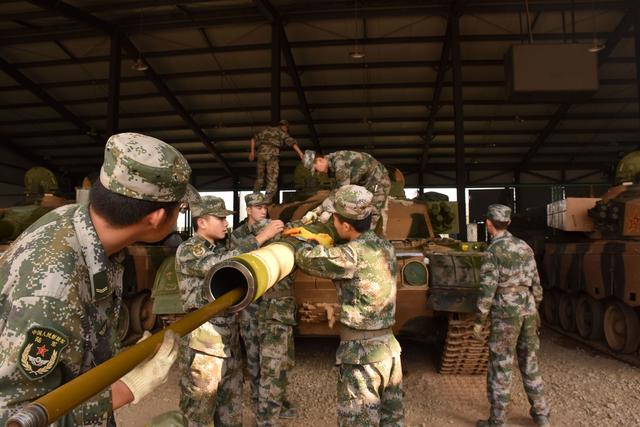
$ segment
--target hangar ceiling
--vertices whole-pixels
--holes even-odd
[[[635,1],[467,0],[448,1],[384,0],[254,0],[114,0],[4,0],[0,5],[0,134],[1,145],[33,160],[79,177],[98,171],[106,136],[114,132],[133,131],[149,134],[169,142],[185,154],[198,182],[249,185],[255,166],[247,160],[249,137],[279,117],[291,121],[291,133],[303,147],[330,152],[340,149],[365,150],[386,164],[398,166],[413,184],[456,182],[456,170],[468,185],[496,180],[512,182],[528,175],[552,183],[586,180],[605,180],[621,156],[640,146],[640,115],[637,94],[640,8]],[[600,89],[593,97],[568,104],[537,100],[511,101],[505,97],[504,55],[511,45],[527,43],[580,43],[590,49],[595,38],[605,46],[598,53]],[[280,167],[289,175],[298,162],[293,150],[284,150]],[[272,39],[281,47],[272,49]]]

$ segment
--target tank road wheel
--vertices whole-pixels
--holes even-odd
[[[572,332],[576,330],[575,315],[575,309],[574,298],[570,294],[562,292],[559,299],[558,311],[558,315],[560,324],[563,329],[568,332]]]
[[[117,327],[117,337],[120,343],[127,337],[129,331],[130,323],[130,313],[127,305],[123,300],[120,310]]]
[[[543,307],[543,311],[544,319],[548,324],[554,325],[558,324],[558,304],[559,296],[557,292],[552,290],[546,292],[542,303]]]
[[[582,338],[593,340],[598,340],[602,337],[603,331],[603,319],[604,311],[602,303],[599,301],[586,294],[583,294],[578,297],[575,307],[576,326],[579,334]]]
[[[627,354],[632,353],[637,349],[640,339],[640,323],[637,315],[633,309],[619,301],[615,300],[606,306],[604,317],[604,334],[608,345],[613,351]]]
[[[153,311],[153,303],[150,297],[150,294],[147,290],[134,296],[131,302],[131,328],[133,332],[140,334],[147,330],[152,330],[156,323],[157,318]]]

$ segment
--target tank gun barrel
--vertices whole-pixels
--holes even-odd
[[[280,241],[248,253],[233,257],[215,265],[208,273],[205,279],[205,293],[212,302],[186,315],[161,331],[121,352],[117,355],[36,400],[11,417],[7,423],[7,427],[44,427],[54,422],[75,407],[110,385],[153,354],[162,341],[166,330],[170,329],[182,337],[226,309],[233,313],[239,311],[260,297],[277,282],[290,274],[295,265],[294,246],[286,241]]]

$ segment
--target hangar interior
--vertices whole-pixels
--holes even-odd
[[[19,199],[25,170],[34,165],[46,166],[72,185],[97,174],[106,138],[112,133],[132,131],[148,134],[170,143],[185,154],[193,169],[193,183],[200,191],[250,190],[255,176],[255,165],[247,159],[250,135],[281,119],[287,119],[301,148],[330,152],[342,149],[368,152],[386,165],[394,165],[404,173],[407,188],[456,187],[459,201],[465,188],[511,186],[521,208],[546,204],[558,190],[563,195],[601,195],[612,182],[616,163],[640,144],[638,80],[640,73],[640,15],[637,2],[605,0],[388,1],[195,0],[187,1],[163,0],[112,1],[90,0],[7,0],[0,3],[0,137],[1,142],[0,203],[5,207]],[[595,59],[596,88],[589,93],[535,94],[510,94],[509,51],[522,45],[550,46],[575,45]],[[288,149],[281,154],[281,189],[291,188],[297,154]],[[559,60],[551,51],[541,50],[533,61],[544,67]]]

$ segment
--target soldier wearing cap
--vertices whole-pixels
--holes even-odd
[[[254,192],[259,192],[262,188],[264,184],[266,174],[266,186],[265,199],[267,204],[271,203],[277,190],[279,171],[279,159],[280,151],[285,145],[293,148],[299,156],[301,161],[303,160],[303,154],[295,139],[289,135],[289,123],[285,120],[281,120],[278,125],[266,128],[252,137],[250,141],[250,146],[249,161],[257,160],[256,173],[256,180],[254,186]]]
[[[517,354],[524,385],[531,407],[530,412],[537,426],[549,426],[549,408],[544,397],[544,387],[539,368],[537,354],[539,347],[539,339],[538,334],[539,322],[538,308],[542,299],[542,290],[533,251],[525,242],[512,235],[507,228],[511,221],[511,208],[504,205],[494,204],[489,206],[486,218],[486,228],[492,239],[481,269],[481,285],[477,304],[478,308],[474,328],[474,336],[483,341],[482,328],[490,314],[491,318],[489,345],[490,357],[487,378],[488,399],[491,405],[489,419],[476,422],[478,427],[506,426],[507,410],[510,399],[510,390],[514,357]]]
[[[347,243],[327,248],[319,245],[312,247],[308,243],[297,250],[295,259],[299,268],[312,275],[332,279],[336,287],[339,305],[340,342],[335,361],[340,367],[337,395],[338,419],[340,426],[400,426],[404,424],[401,362],[400,357],[401,348],[391,329],[395,322],[396,280],[397,265],[394,247],[387,241],[377,236],[370,228],[373,210],[372,195],[366,188],[354,185],[347,185],[338,189],[335,194],[333,221],[338,234]]]
[[[213,318],[183,339],[180,352],[181,388],[180,408],[190,425],[207,426],[242,426],[242,359],[238,331],[238,320],[236,314],[224,314]],[[176,256],[176,270],[183,308],[187,312],[197,309],[207,304],[204,294],[204,278],[211,267],[228,258],[256,249],[283,228],[275,226],[266,227],[259,233],[234,242],[234,247],[230,249],[219,243],[226,237],[228,224],[226,217],[234,212],[226,209],[224,201],[218,197],[208,196],[190,204],[194,234],[191,238],[179,246]]]
[[[294,365],[293,328],[296,324],[296,310],[293,292],[293,275],[290,274],[267,291],[258,302],[253,303],[239,313],[241,333],[244,339],[248,362],[249,372],[252,379],[251,396],[256,409],[256,422],[259,427],[277,425],[278,418],[294,418],[297,413],[288,399],[286,390],[288,383],[287,373]],[[247,221],[232,232],[232,244],[237,240],[255,235],[268,225],[274,223],[283,224],[278,220],[273,221],[267,218],[267,206],[264,196],[260,193],[252,193],[244,197],[247,207]],[[281,239],[279,232],[275,237],[266,243]]]
[[[372,203],[373,213],[371,228],[375,230],[381,217],[383,221],[381,225],[384,234],[386,227],[386,214],[388,199],[391,183],[387,170],[383,165],[370,155],[366,153],[351,151],[338,151],[324,156],[312,150],[305,150],[303,164],[312,174],[316,172],[327,173],[335,178],[335,187],[328,196],[328,200],[306,216],[305,221],[312,221],[318,218],[325,223],[333,212],[332,207],[337,189],[345,185],[353,184],[365,187],[373,196]]]
[[[187,162],[177,150],[160,140],[136,133],[124,133],[111,136],[107,142],[100,177],[91,187],[89,204],[67,205],[50,212],[29,227],[9,248],[0,259],[0,343],[0,425],[5,425],[9,417],[23,406],[112,357],[119,349],[116,331],[122,298],[124,249],[133,242],[155,242],[161,240],[174,229],[179,211],[179,203],[185,192],[191,171]],[[132,401],[136,403],[156,387],[166,381],[169,369],[178,356],[178,339],[172,334],[165,334],[165,339],[154,357],[141,364],[115,383],[62,417],[60,425],[102,426],[115,424],[112,411]]]

